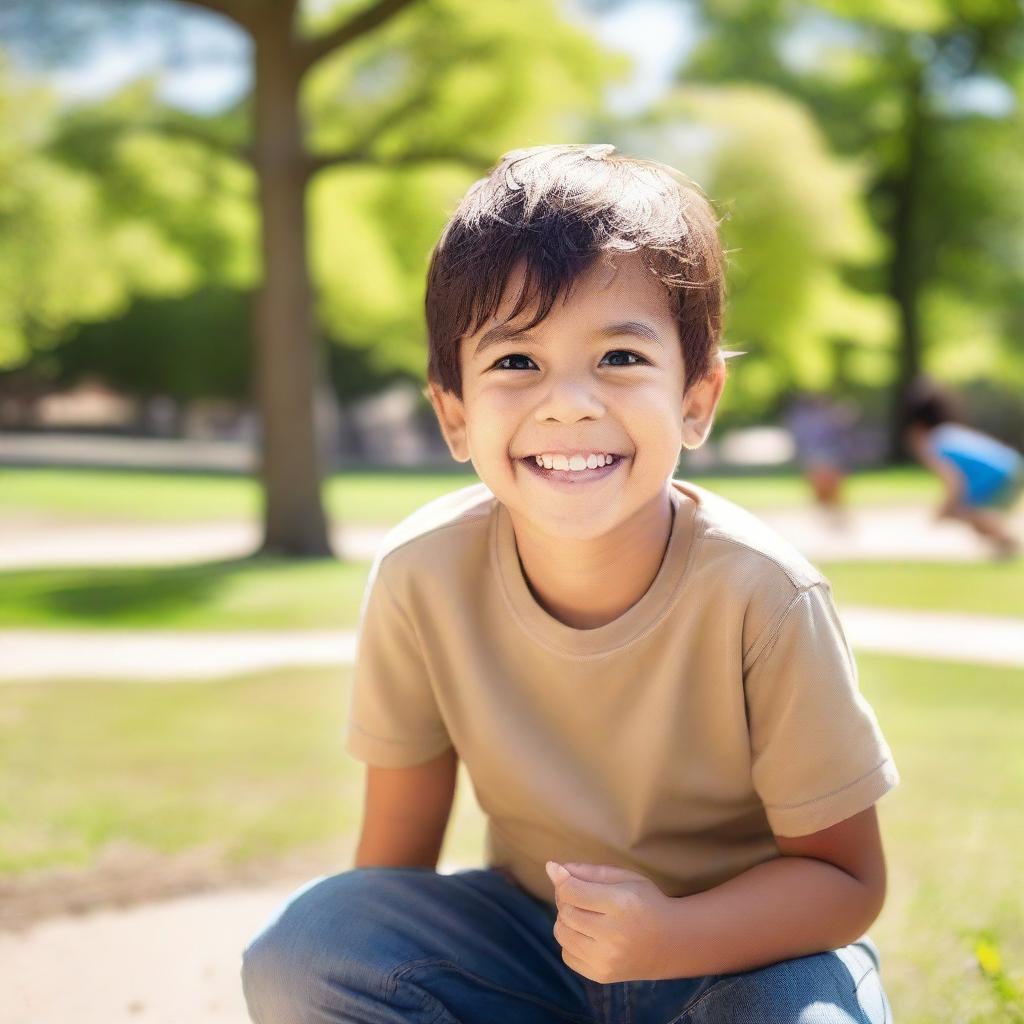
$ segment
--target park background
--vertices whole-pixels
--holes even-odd
[[[0,12],[0,957],[0,1022],[245,1021],[237,973],[240,947],[294,884],[351,866],[362,801],[363,767],[341,751],[354,627],[372,555],[385,530],[430,498],[477,480],[448,457],[422,393],[426,356],[423,291],[428,252],[463,191],[506,150],[549,142],[603,142],[675,165],[700,183],[719,211],[730,264],[725,347],[738,351],[710,441],[676,471],[746,506],[793,540],[831,579],[867,695],[893,748],[904,781],[879,804],[890,874],[889,901],[873,929],[896,1018],[905,1023],[1024,1021],[1024,859],[1020,808],[1024,803],[1024,563],[996,560],[965,525],[933,519],[941,487],[903,451],[897,426],[905,387],[922,370],[960,394],[970,423],[1024,448],[1024,14],[1018,0],[369,0],[21,0],[4,0]],[[821,517],[797,468],[784,414],[796,393],[822,393],[856,411],[845,531]],[[463,769],[440,869],[479,864],[483,821]]]

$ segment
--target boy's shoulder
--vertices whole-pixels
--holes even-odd
[[[488,528],[497,498],[485,484],[478,482],[434,498],[412,512],[388,530],[380,541],[374,557],[374,572],[387,563],[389,574],[398,574],[407,569],[454,568],[454,563],[469,557],[479,557],[485,550]]]
[[[788,614],[815,591],[821,600],[832,602],[831,586],[828,580],[789,540],[753,513],[719,494],[688,482],[677,481],[676,485],[691,495],[697,503],[694,519],[693,553],[688,571],[690,592],[701,594],[700,606],[722,620],[738,622],[742,640],[743,662],[746,669],[764,651]]]
[[[720,494],[688,481],[674,480],[676,487],[696,502],[695,527],[695,557],[697,571],[719,574],[727,580],[749,577],[775,583],[785,590],[791,588],[798,590],[828,582],[825,576],[795,545],[757,515]]]

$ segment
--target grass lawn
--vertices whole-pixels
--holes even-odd
[[[0,686],[0,872],[9,876],[61,865],[89,866],[106,843],[125,839],[170,854],[201,844],[219,844],[226,862],[237,862],[355,836],[361,807],[363,768],[340,749],[347,698],[345,673],[308,669],[246,676],[223,682],[151,685],[60,682]],[[859,659],[862,690],[878,714],[902,775],[902,784],[879,803],[889,867],[889,896],[883,915],[869,931],[883,954],[883,977],[900,1024],[1019,1021],[1024,1013],[1024,820],[1024,679],[1018,670],[863,655]],[[481,863],[483,822],[464,773],[460,775],[459,796],[442,857],[462,863]]]
[[[9,519],[143,522],[250,519],[259,515],[260,495],[256,481],[245,476],[63,468],[59,469],[0,467],[0,517]],[[335,474],[325,484],[325,502],[333,519],[356,523],[393,523],[436,496],[479,481],[473,472],[388,471]],[[806,503],[809,492],[801,477],[793,471],[760,474],[703,476],[688,473],[684,464],[675,476],[694,480],[749,508],[787,507]],[[938,482],[917,467],[857,473],[848,482],[848,501],[857,504],[911,503],[938,499]]]
[[[1024,557],[1012,561],[998,562],[816,562],[817,567],[831,580],[838,604],[875,606],[928,611],[941,611],[1024,617]]]
[[[20,570],[6,572],[0,594],[0,628],[132,628],[209,630],[354,628],[370,565],[366,563],[340,564],[330,559],[301,562],[263,558],[175,566]],[[1024,559],[1001,563],[818,563],[833,584],[840,607],[845,604],[1024,616]]]
[[[278,629],[353,629],[371,563],[339,563],[332,559],[295,561],[266,557],[174,566],[52,569],[7,571],[0,592],[0,628],[126,628],[212,630]]]

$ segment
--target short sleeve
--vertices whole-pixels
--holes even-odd
[[[799,836],[822,830],[867,808],[900,782],[898,772],[874,712],[859,691],[856,664],[836,610],[827,579],[799,590],[768,628],[769,634],[744,672],[745,697],[750,735],[752,784],[762,802],[774,835]]]
[[[412,621],[391,592],[376,562],[369,579],[360,611],[348,715],[343,748],[356,759],[381,767],[402,767],[430,760],[452,745],[434,696],[425,660]]]

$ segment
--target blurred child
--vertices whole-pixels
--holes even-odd
[[[1024,489],[1024,457],[1013,448],[980,431],[958,422],[959,416],[953,399],[930,379],[921,377],[910,388],[904,422],[905,442],[916,459],[939,476],[945,487],[944,501],[936,511],[936,519],[948,517],[967,522],[980,535],[992,543],[995,556],[999,558],[1012,557],[1021,551],[1021,542],[1013,533],[1006,516]]]
[[[796,396],[787,412],[786,425],[792,436],[796,450],[796,459],[802,473],[812,489],[816,503],[833,526],[840,528],[850,525],[842,495],[842,485],[849,471],[851,452],[850,432],[856,420],[856,414],[850,405],[831,402],[826,394],[806,392]]]

